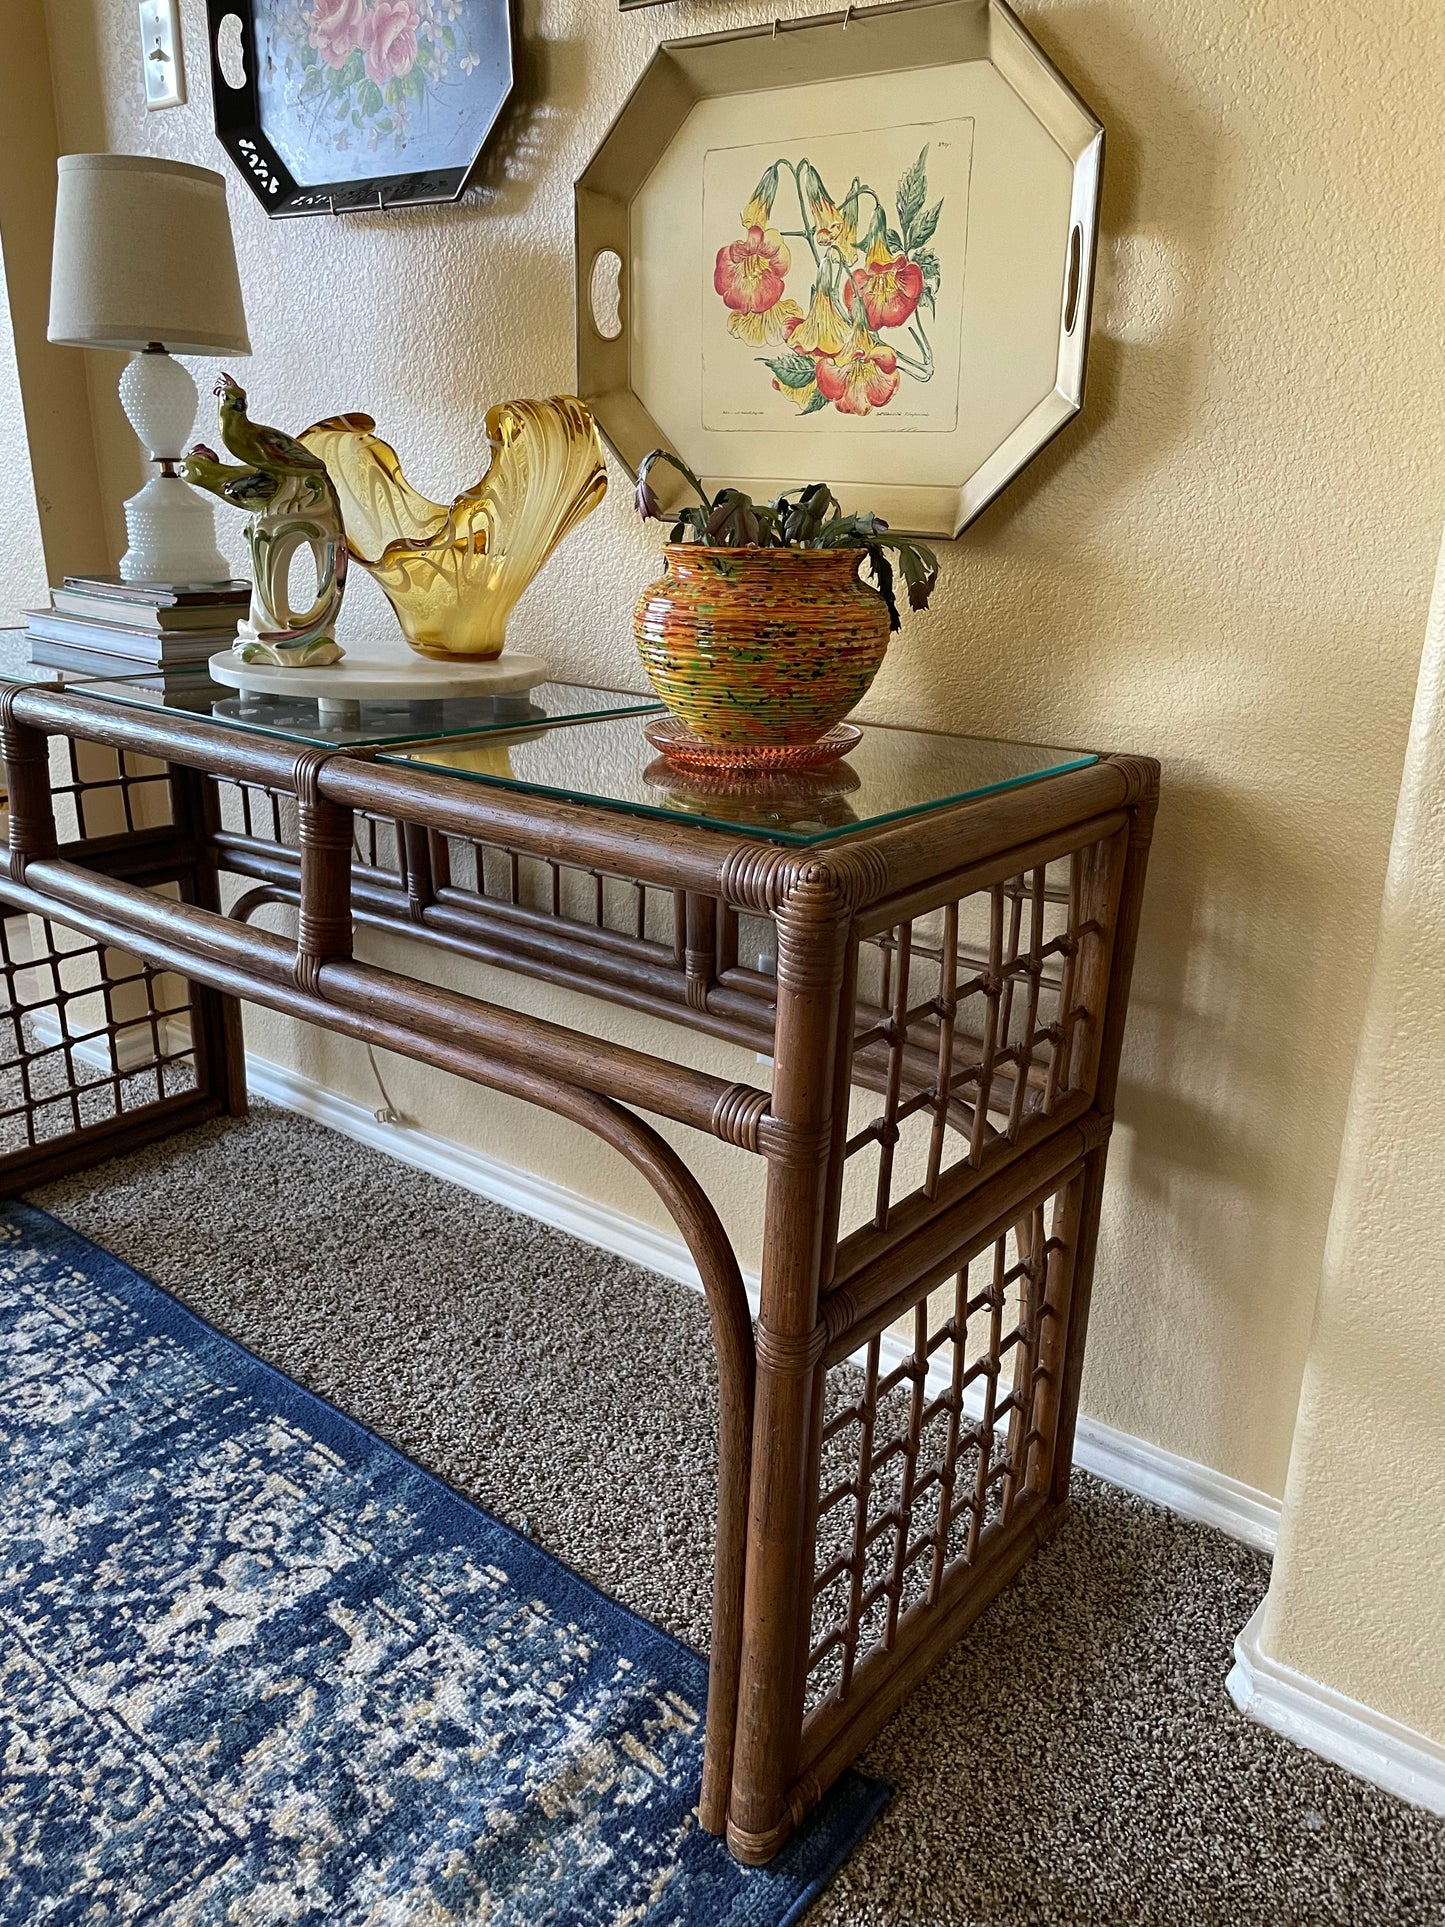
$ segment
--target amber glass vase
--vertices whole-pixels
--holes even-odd
[[[635,610],[635,632],[644,668],[659,698],[698,737],[724,745],[813,743],[849,712],[865,694],[883,660],[889,640],[889,620],[883,599],[859,578],[859,551],[674,544],[665,548],[666,574],[643,591]]]
[[[375,422],[363,413],[338,416],[313,425],[300,439],[325,462],[341,505],[349,553],[383,587],[411,648],[431,657],[491,659],[503,650],[508,617],[520,596],[562,539],[598,504],[606,490],[605,468],[595,423],[586,406],[571,396],[498,404],[485,417],[492,460],[483,478],[448,505],[431,501],[409,486],[394,450],[374,433]]]

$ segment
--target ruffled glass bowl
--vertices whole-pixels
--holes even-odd
[[[560,541],[598,504],[606,490],[605,466],[595,424],[585,405],[570,396],[502,403],[489,410],[485,426],[493,458],[483,479],[446,505],[431,501],[409,486],[394,450],[374,433],[375,422],[364,413],[333,417],[311,426],[300,440],[324,461],[340,501],[349,555],[374,577],[389,598],[409,646],[425,656],[485,660],[502,653],[508,615]]]

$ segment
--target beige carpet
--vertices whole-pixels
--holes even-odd
[[[614,1595],[699,1646],[706,1640],[714,1412],[702,1302],[674,1285],[267,1107],[246,1124],[218,1124],[32,1194],[34,1201],[163,1284],[231,1334],[544,1543]],[[861,1764],[896,1784],[894,1803],[809,1917],[809,1927],[1126,1927],[1238,1927],[1242,1923],[1436,1927],[1445,1922],[1445,1822],[1434,1821],[1244,1721],[1223,1692],[1232,1641],[1265,1590],[1267,1562],[1218,1535],[1079,1477],[1074,1519],[901,1710]]]

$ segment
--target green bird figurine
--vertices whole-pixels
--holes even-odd
[[[238,462],[229,464],[204,442],[195,444],[180,467],[184,479],[250,514],[246,535],[252,558],[252,596],[248,618],[239,625],[235,651],[244,661],[280,667],[318,668],[338,662],[344,653],[333,637],[345,583],[348,555],[339,503],[324,462],[287,433],[249,420],[246,393],[231,375],[224,373],[216,385],[222,442]],[[291,603],[290,565],[294,553],[309,548],[316,570],[315,599],[309,607],[297,610]]]
[[[214,450],[198,442],[181,464],[184,479],[222,497],[234,506],[253,511],[264,507],[273,500],[284,483],[280,476],[250,467],[225,464]]]
[[[253,468],[291,473],[298,469],[325,472],[325,465],[298,440],[276,428],[253,422],[248,417],[246,392],[229,373],[223,372],[213,390],[219,402],[220,434],[225,447],[232,455]]]

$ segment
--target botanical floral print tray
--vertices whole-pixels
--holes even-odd
[[[624,460],[635,468],[649,449],[667,444],[712,488],[733,486],[760,500],[821,477],[849,510],[870,509],[900,532],[955,536],[1081,406],[1103,130],[1001,0],[904,0],[903,4],[663,43],[577,183],[579,392]],[[616,261],[616,321],[609,324],[592,293],[609,258]]]

